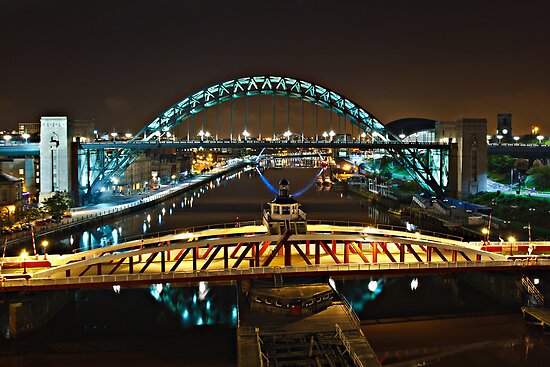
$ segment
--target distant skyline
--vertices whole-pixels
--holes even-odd
[[[532,125],[540,126],[542,134],[550,135],[550,49],[547,38],[550,33],[550,24],[546,18],[550,7],[544,1],[463,1],[459,2],[411,1],[212,1],[208,0],[195,2],[130,0],[89,2],[24,0],[14,1],[0,0],[0,118],[2,129],[16,128],[18,122],[39,120],[41,115],[67,115],[73,119],[94,119],[98,128],[137,131],[171,105],[198,90],[227,79],[262,74],[289,76],[312,81],[332,89],[357,102],[385,123],[403,117],[422,117],[445,120],[467,117],[488,118],[490,132],[495,130],[497,113],[512,113],[514,134],[528,133]]]

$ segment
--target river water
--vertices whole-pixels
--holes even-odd
[[[112,289],[80,290],[68,305],[39,331],[15,341],[0,341],[0,366],[208,366],[236,366],[236,343],[235,330],[237,319],[236,292],[234,286],[215,286],[202,283],[196,287],[155,286],[120,290],[119,294]],[[542,366],[550,358],[549,339],[538,329],[524,324],[517,305],[504,304],[483,293],[456,275],[432,275],[419,277],[336,279],[335,286],[352,304],[362,321],[365,335],[384,364],[413,360],[424,355],[439,355],[432,363],[437,366],[486,366],[490,365],[523,366]],[[63,253],[78,249],[88,249],[120,242],[126,237],[199,225],[261,219],[261,206],[275,196],[272,190],[283,177],[290,181],[291,193],[295,193],[309,219],[356,221],[403,225],[400,219],[387,214],[387,209],[350,196],[336,187],[321,187],[315,184],[319,168],[267,169],[264,173],[251,170],[230,175],[140,212],[72,234],[49,238],[49,251]],[[541,283],[550,281],[542,276]]]

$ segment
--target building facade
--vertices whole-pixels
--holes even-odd
[[[0,210],[4,214],[8,216],[10,220],[14,220],[16,212],[21,204],[22,198],[22,186],[21,179],[15,177],[3,172],[0,172]]]

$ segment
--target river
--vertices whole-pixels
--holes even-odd
[[[80,290],[68,305],[38,332],[15,341],[0,341],[0,367],[36,366],[235,366],[237,308],[235,289],[232,285],[212,285],[202,283],[196,287],[155,286],[120,290],[116,292],[112,289]],[[495,365],[518,366],[540,366],[550,358],[549,339],[538,329],[524,324],[517,306],[504,305],[473,287],[457,275],[433,275],[418,277],[335,279],[336,288],[348,298],[361,319],[365,334],[384,365],[419,358],[424,354],[441,355],[432,362],[437,366],[480,366]],[[335,186],[329,188],[314,184],[319,168],[284,168],[262,171],[250,170],[229,175],[138,213],[134,213],[72,234],[49,238],[49,252],[65,253],[118,243],[126,237],[199,225],[261,219],[261,206],[275,196],[270,186],[276,188],[280,179],[287,178],[295,195],[310,219],[354,221],[403,225],[402,219],[389,215],[386,209],[349,196]],[[540,278],[543,283],[550,279]]]

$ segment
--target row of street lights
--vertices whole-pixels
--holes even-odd
[[[501,142],[504,137],[504,135],[500,134],[498,134],[495,136],[498,140],[498,144],[501,144]],[[543,135],[539,135],[535,137],[538,141],[540,145],[545,138]],[[519,137],[521,136],[514,136],[513,139],[516,142],[514,143],[518,143],[521,138]],[[487,140],[490,141],[494,137],[491,135],[487,135]],[[503,130],[503,133],[506,134],[504,131],[506,130]]]
[[[11,135],[7,134],[3,136],[3,138],[6,143],[8,145],[13,138],[13,136]],[[30,138],[30,134],[26,133],[24,133],[20,135],[24,140],[25,138],[25,143],[28,143],[28,139]]]

